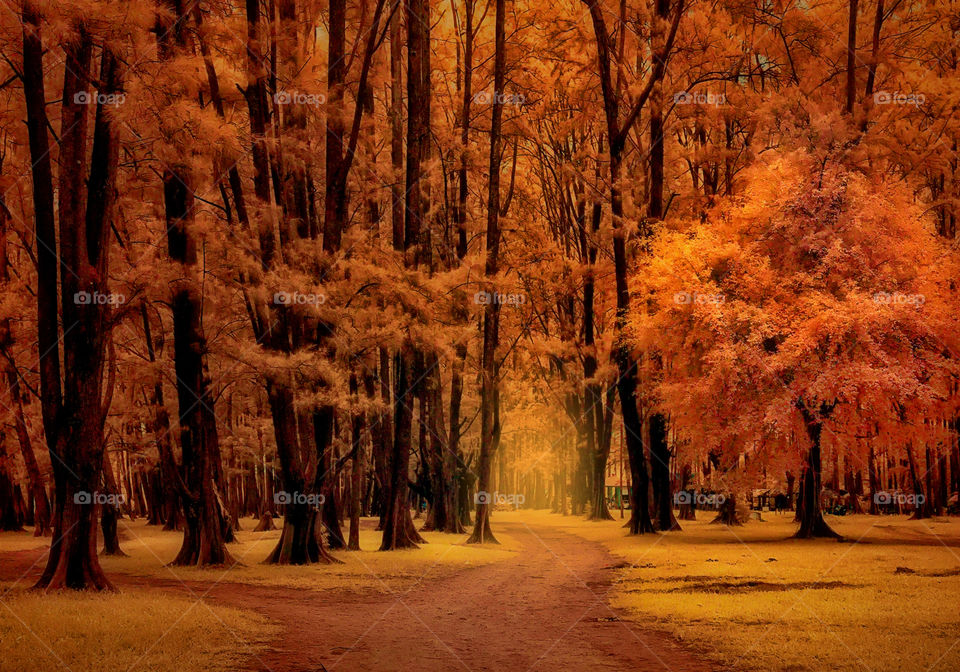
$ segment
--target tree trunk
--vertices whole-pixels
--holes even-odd
[[[649,427],[652,478],[660,484],[656,490],[657,504],[657,526],[660,531],[682,530],[673,513],[673,502],[671,490],[669,463],[670,464],[671,452],[667,443],[667,429],[665,415],[656,413],[650,416]]]
[[[711,524],[723,524],[729,526],[742,526],[744,522],[739,519],[737,511],[736,500],[736,493],[730,492],[724,501],[716,516],[711,522]]]
[[[352,421],[352,451],[350,505],[350,520],[348,550],[360,551],[360,544],[361,496],[365,466],[363,443],[363,435],[365,420],[364,412],[355,412]],[[358,384],[355,376],[351,376],[351,390],[355,395],[358,391]]]
[[[800,409],[803,416],[810,444],[800,483],[800,498],[798,513],[800,526],[794,537],[799,538],[843,538],[825,522],[822,514],[820,500],[821,488],[821,451],[822,417],[829,412],[822,407],[819,415],[812,413],[801,401]]]
[[[93,41],[81,28],[66,44],[66,63],[61,109],[59,217],[59,237],[54,216],[52,174],[49,156],[40,18],[31,4],[26,2],[23,11],[23,73],[33,185],[36,228],[38,281],[37,294],[42,416],[53,468],[56,496],[53,539],[45,570],[35,587],[42,590],[77,589],[112,590],[96,555],[96,507],[92,504],[101,480],[106,411],[102,398],[106,348],[111,321],[110,308],[90,299],[107,293],[110,220],[113,214],[118,153],[117,131],[103,104],[98,101],[87,175],[87,107],[76,95],[88,86]],[[98,92],[108,96],[119,91],[118,65],[112,51],[103,47]],[[62,335],[63,377],[60,370],[58,321],[73,326]],[[57,275],[60,264],[74,272]]]
[[[490,514],[493,505],[490,499],[492,462],[499,443],[499,403],[496,354],[499,337],[500,304],[489,300],[484,306],[481,375],[481,430],[478,469],[478,495],[474,527],[468,543],[497,542],[490,529]],[[500,178],[503,101],[506,65],[505,42],[505,0],[496,0],[494,72],[494,86],[490,140],[485,275],[488,282],[493,282],[499,270],[500,225]]]
[[[15,491],[13,479],[8,466],[11,462],[6,452],[6,439],[5,432],[0,428],[0,531],[22,531],[23,518],[18,503],[20,496]]]
[[[412,373],[414,356],[409,346],[405,346],[401,355],[397,356],[394,367],[395,375],[394,413],[395,431],[392,454],[390,458],[390,478],[389,497],[380,551],[385,551],[406,548],[416,548],[418,542],[424,541],[414,528],[410,514],[408,502],[408,490],[412,427],[413,379]]]
[[[117,526],[117,522],[121,513],[119,505],[120,501],[119,492],[115,480],[109,456],[104,453],[104,479],[105,491],[108,496],[101,505],[101,528],[104,542],[103,555],[118,556],[127,556],[120,548]]]
[[[50,508],[42,476],[33,449],[24,414],[24,400],[20,384],[20,376],[13,358],[13,337],[9,318],[0,319],[0,352],[4,360],[3,369],[6,376],[8,395],[11,405],[12,418],[27,475],[30,494],[33,503],[32,514],[34,529],[34,536],[42,536],[50,532]],[[0,283],[6,284],[10,280],[7,251],[7,236],[9,221],[6,204],[0,194]]]
[[[168,251],[172,262],[180,267],[180,279],[174,286],[171,302],[173,316],[174,366],[176,374],[184,491],[181,495],[184,523],[183,545],[173,563],[178,566],[199,565],[221,565],[233,561],[225,546],[225,526],[228,522],[222,511],[219,493],[224,489],[220,477],[220,452],[213,398],[206,360],[206,340],[203,333],[201,283],[197,278],[197,242],[192,231],[193,194],[189,185],[193,184],[184,165],[167,170],[164,176],[164,198],[166,211]]]

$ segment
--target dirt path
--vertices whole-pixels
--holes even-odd
[[[550,527],[530,527],[521,522],[500,525],[523,546],[515,557],[439,579],[429,577],[408,591],[373,597],[344,592],[335,594],[236,584],[218,584],[207,595],[211,602],[256,610],[282,625],[283,631],[267,650],[250,661],[250,670],[277,672],[347,672],[446,671],[450,670],[522,672],[526,670],[575,671],[619,670],[697,672],[716,669],[659,633],[652,633],[620,619],[604,599],[615,577],[612,557],[599,545]],[[144,586],[143,578],[115,575],[118,585]],[[151,580],[148,585],[184,591],[188,589],[174,581]],[[199,594],[207,591],[203,583],[189,586]]]

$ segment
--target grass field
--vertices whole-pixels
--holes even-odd
[[[960,668],[960,520],[910,521],[901,516],[828,518],[847,541],[794,540],[792,515],[765,514],[765,519],[734,528],[708,524],[705,513],[698,521],[683,522],[683,532],[628,537],[620,521],[594,522],[542,512],[496,512],[492,524],[502,546],[467,546],[464,537],[425,533],[429,543],[416,550],[378,553],[379,535],[367,521],[359,553],[337,552],[344,564],[285,567],[261,565],[280,532],[239,532],[239,542],[228,546],[237,564],[216,569],[168,568],[182,537],[142,523],[121,522],[122,548],[130,557],[102,559],[107,574],[146,579],[235,583],[303,589],[383,593],[399,591],[469,568],[514,557],[518,543],[497,526],[509,520],[534,526],[552,526],[606,546],[616,558],[617,579],[605,597],[636,621],[667,631],[699,653],[735,670],[795,672],[803,670],[954,671]],[[193,672],[230,669],[264,644],[277,629],[252,611],[216,607],[155,589],[126,588],[119,594],[37,596],[8,581],[0,586],[0,670],[50,670],[62,658],[74,672],[115,668]],[[45,547],[50,539],[35,539],[27,533],[0,534],[0,553]]]
[[[74,672],[113,670],[175,670],[182,672],[230,671],[265,644],[277,629],[252,611],[217,607],[186,597],[170,596],[161,589],[123,588],[120,593],[107,595],[58,594],[40,595],[27,591],[29,581],[0,581],[0,670],[22,672],[67,668]],[[108,577],[118,575],[178,582],[224,582],[303,589],[387,593],[405,589],[467,567],[490,563],[513,555],[508,535],[500,535],[501,547],[464,545],[465,536],[424,533],[429,542],[414,550],[378,553],[380,533],[367,528],[361,532],[361,552],[336,552],[343,564],[281,567],[261,564],[280,536],[280,531],[252,533],[256,521],[248,519],[229,550],[237,563],[220,568],[205,569],[169,567],[179,548],[183,534],[145,525],[145,521],[120,521],[121,548],[129,557],[100,557]],[[0,553],[48,548],[50,538],[34,538],[30,532],[0,534]]]
[[[789,539],[795,528],[791,514],[764,514],[765,522],[752,521],[737,529],[709,524],[703,512],[699,521],[683,522],[683,532],[627,537],[619,522],[592,522],[540,512],[498,515],[499,520],[510,518],[554,526],[606,545],[624,564],[609,597],[612,603],[627,610],[635,620],[665,629],[692,647],[737,670],[794,671],[807,670],[960,671],[960,521],[948,518],[912,522],[901,516],[827,518],[848,542]]]
[[[232,672],[250,655],[260,650],[276,629],[265,620],[252,612],[213,606],[194,599],[164,595],[156,591],[136,590],[104,595],[68,593],[41,595],[18,589],[10,590],[0,588],[0,668],[5,672],[46,672],[63,668],[75,672],[102,672],[106,670],[176,670],[180,672]]]
[[[183,535],[168,532],[137,522],[123,521],[120,527],[122,537],[121,546],[128,558],[102,558],[106,572],[165,578],[175,577],[188,581],[220,581],[315,590],[339,589],[360,592],[389,592],[408,588],[418,581],[431,579],[471,566],[490,563],[512,555],[510,539],[504,539],[501,548],[464,545],[465,537],[430,532],[422,533],[428,542],[417,549],[383,553],[378,552],[381,534],[372,528],[372,521],[361,530],[361,552],[338,551],[333,554],[344,564],[300,566],[279,566],[261,564],[277,543],[281,531],[258,532],[240,531],[237,542],[227,545],[236,564],[214,569],[172,568],[165,565],[176,556]],[[241,522],[244,530],[252,530],[256,521],[248,519]]]

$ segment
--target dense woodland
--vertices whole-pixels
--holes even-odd
[[[4,4],[0,28],[0,530],[30,525],[53,542],[39,588],[110,589],[97,554],[122,553],[117,520],[137,516],[184,534],[176,565],[231,565],[230,541],[246,516],[283,529],[270,564],[337,562],[330,550],[358,548],[360,517],[379,516],[384,552],[417,545],[421,529],[471,533],[470,542],[496,542],[496,506],[501,502],[609,519],[605,478],[614,460],[626,464],[628,534],[676,530],[695,512],[677,492],[722,493],[719,522],[738,524],[754,489],[782,490],[797,509],[798,537],[834,536],[822,513],[824,493],[844,494],[851,510],[878,514],[891,499],[921,518],[955,508],[960,481],[960,368],[957,219],[960,208],[960,11],[947,0],[702,1],[518,0],[134,0],[21,0]]]

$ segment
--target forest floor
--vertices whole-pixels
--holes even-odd
[[[714,513],[698,512],[698,521],[681,521],[683,532],[627,537],[617,511],[615,521],[589,523],[577,518],[535,512],[497,516],[500,521],[518,519],[533,527],[550,526],[602,544],[618,557],[621,567],[609,597],[613,608],[621,608],[640,624],[662,629],[727,668],[754,671],[839,670],[953,672],[960,669],[960,523],[956,517],[913,521],[904,516],[826,516],[829,523],[846,541],[791,539],[796,529],[792,513],[763,513],[763,521],[751,520],[740,528],[709,524]]]
[[[104,568],[121,592],[110,596],[38,596],[24,591],[40,572],[48,542],[22,533],[0,534],[0,668],[28,672],[56,669],[83,672],[108,669],[173,671],[248,670],[279,672],[414,670],[714,670],[960,670],[960,520],[909,521],[902,516],[829,518],[849,542],[792,540],[792,515],[769,514],[738,529],[708,524],[704,512],[680,533],[627,537],[620,520],[599,522],[532,511],[496,511],[493,524],[501,545],[467,546],[464,537],[427,533],[429,543],[416,550],[380,554],[373,520],[365,520],[360,553],[336,552],[344,564],[286,568],[260,565],[280,533],[241,532],[230,550],[238,564],[220,569],[167,568],[179,546],[180,534],[122,520],[121,544],[129,558],[103,558]]]
[[[178,671],[247,669],[292,672],[346,670],[610,670],[633,669],[687,672],[714,669],[663,634],[633,625],[603,599],[616,575],[612,556],[600,544],[551,526],[531,526],[519,519],[496,525],[501,546],[467,546],[463,537],[427,533],[429,542],[416,551],[376,553],[377,534],[365,519],[361,553],[337,553],[343,565],[280,568],[258,565],[279,533],[240,532],[241,543],[229,545],[239,566],[217,570],[170,568],[162,563],[176,554],[180,536],[136,523],[122,523],[122,546],[130,558],[103,558],[104,568],[121,592],[114,596],[39,596],[24,592],[42,569],[46,543],[23,534],[0,534],[0,610],[0,660],[19,660],[18,671],[59,669],[80,672],[108,669]],[[169,600],[171,608],[193,616],[187,629],[184,616],[152,606],[159,600]]]

